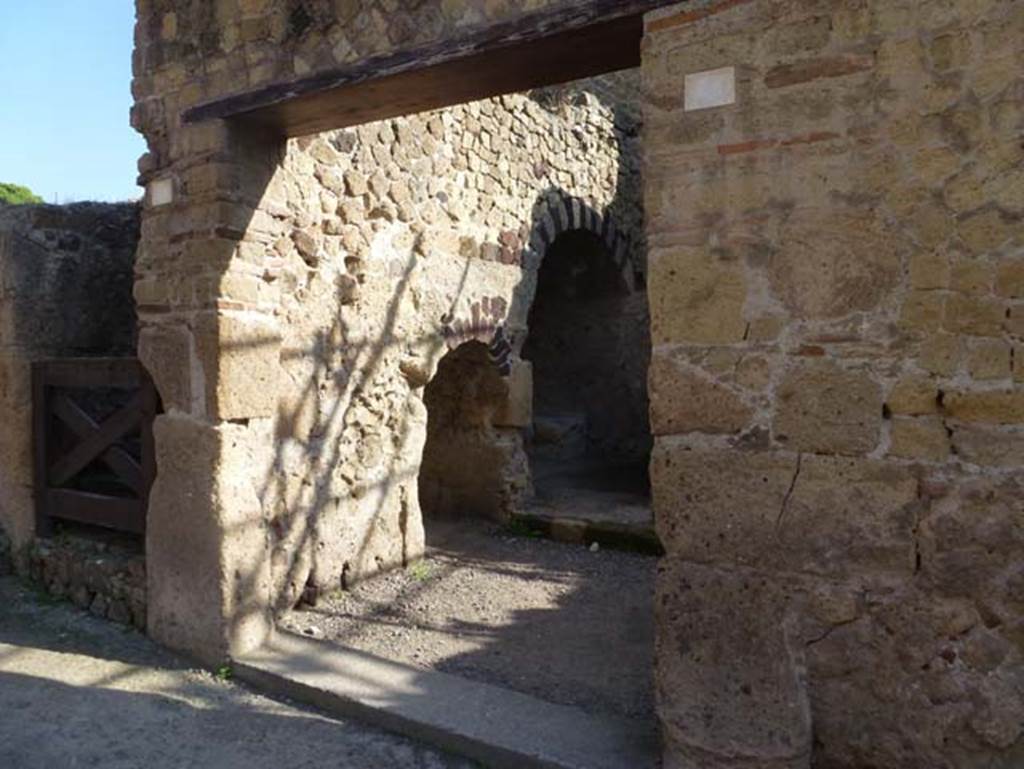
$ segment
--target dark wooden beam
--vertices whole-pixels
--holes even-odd
[[[262,126],[285,136],[298,136],[423,111],[639,66],[644,14],[673,0],[584,0],[567,9],[536,13],[516,21],[498,24],[459,38],[367,60],[353,66],[265,87],[202,104],[184,112],[184,120],[191,123],[214,119],[228,119]]]
[[[145,533],[146,511],[141,501],[136,499],[116,497],[68,489],[49,489],[45,492],[51,517],[100,526],[120,531],[140,534]]]
[[[146,376],[145,371],[137,359],[129,358],[70,358],[53,360],[40,361],[33,364],[33,369],[39,371],[47,386],[66,388],[100,388],[104,387],[123,388],[134,388],[139,386]]]

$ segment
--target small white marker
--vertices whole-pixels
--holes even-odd
[[[174,187],[173,180],[169,178],[165,178],[151,182],[148,187],[149,199],[150,205],[155,207],[169,204],[173,202],[174,194]]]
[[[731,66],[689,74],[684,77],[684,111],[690,111],[723,106],[735,103],[736,99],[735,68]]]

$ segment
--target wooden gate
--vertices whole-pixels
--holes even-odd
[[[146,371],[136,359],[65,359],[34,363],[32,373],[33,399],[36,520],[38,536],[52,536],[54,519],[79,522],[132,533],[144,534],[149,493],[156,473],[152,427],[159,405],[156,390]]]

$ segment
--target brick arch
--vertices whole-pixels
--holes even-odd
[[[465,344],[474,341],[483,343],[487,346],[491,362],[503,377],[510,373],[512,348],[506,334],[505,321],[508,310],[508,303],[504,297],[485,297],[471,305],[469,317],[461,319],[448,315],[442,318],[441,335],[448,351],[451,352]]]
[[[500,260],[512,264],[518,263],[523,269],[538,269],[552,244],[563,234],[576,231],[590,232],[601,241],[621,273],[624,287],[631,292],[640,288],[633,262],[629,237],[617,225],[609,213],[602,213],[580,198],[563,194],[549,195],[535,205],[528,245],[518,252],[513,250],[515,242],[521,243],[523,235],[511,232],[493,252],[503,254]],[[504,377],[510,374],[517,353],[515,343],[506,327],[508,304],[503,297],[486,297],[470,306],[469,316],[457,318],[448,314],[442,318],[441,334],[448,352],[470,341],[482,342],[488,346],[492,363]]]
[[[572,231],[583,231],[590,232],[603,242],[617,267],[621,270],[625,281],[630,290],[636,290],[636,278],[633,267],[629,237],[618,227],[610,212],[601,213],[582,199],[566,195],[558,195],[547,198],[534,211],[534,225],[528,249],[523,253],[522,264],[540,264],[549,249],[559,236]]]

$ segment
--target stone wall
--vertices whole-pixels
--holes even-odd
[[[1016,766],[1024,764],[1024,325],[1024,5],[1006,0],[755,0],[685,5],[648,17],[644,54],[646,180],[654,357],[651,375],[652,418],[657,439],[652,475],[658,530],[667,551],[658,586],[658,692],[668,751],[666,767],[917,767]],[[697,111],[684,110],[684,76],[721,67],[736,67],[736,104]]]
[[[67,206],[0,206],[0,423],[5,427],[0,433],[0,528],[4,528],[23,567],[24,550],[34,535],[34,507],[32,499],[31,361],[59,357],[126,356],[134,355],[136,324],[132,296],[134,255],[139,235],[139,207],[133,204],[113,205],[87,203]]]
[[[135,291],[140,315],[140,356],[154,377],[166,410],[156,427],[159,474],[151,496],[148,559],[151,633],[168,644],[216,657],[233,643],[255,644],[270,625],[268,605],[290,605],[306,588],[329,589],[417,557],[423,545],[416,481],[426,433],[422,390],[444,352],[472,339],[490,343],[500,328],[515,355],[524,341],[537,264],[548,244],[560,233],[584,228],[603,240],[620,271],[643,272],[636,113],[614,101],[624,79],[594,87],[509,97],[287,142],[221,124],[181,126],[179,110],[210,92],[220,78],[181,80],[217,25],[205,16],[183,25],[180,8],[168,32],[149,26],[151,8],[140,8],[136,124],[144,130],[152,152],[141,161],[142,180],[170,181],[170,194],[148,199]],[[184,537],[208,554],[213,593],[195,589],[196,566],[159,544]],[[207,500],[213,509],[206,512],[189,499]],[[232,68],[244,49],[231,49]],[[205,451],[185,452],[187,444],[202,445]],[[510,462],[522,451],[512,444]]]

